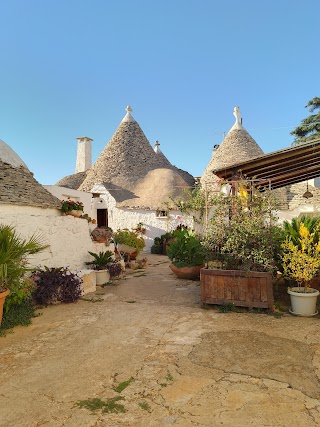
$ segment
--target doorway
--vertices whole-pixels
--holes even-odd
[[[97,209],[97,226],[100,227],[108,227],[108,209]]]

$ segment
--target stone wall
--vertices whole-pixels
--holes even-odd
[[[45,243],[50,245],[47,250],[30,258],[30,262],[32,266],[44,266],[53,267],[68,266],[71,270],[87,268],[84,263],[92,258],[88,253],[88,251],[96,252],[108,250],[112,250],[113,246],[107,248],[103,243],[95,243],[91,240],[89,226],[86,220],[64,215],[57,209],[46,209],[5,204],[0,204],[0,223],[14,226],[18,232],[22,237],[27,238],[35,233],[41,235]]]

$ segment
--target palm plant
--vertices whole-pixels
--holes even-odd
[[[309,217],[303,216],[300,218],[294,218],[290,221],[284,221],[283,224],[285,235],[294,245],[301,249],[300,228],[301,224],[305,225],[304,226],[313,237],[313,242],[316,243],[319,241],[319,232],[317,226],[320,220],[320,217]]]
[[[30,287],[30,283],[26,277],[26,274],[29,270],[27,256],[38,253],[49,247],[42,240],[41,236],[33,235],[28,239],[25,239],[18,235],[14,227],[8,225],[0,224],[0,288],[10,290],[10,295],[6,300],[6,307],[9,307],[11,303],[19,304],[24,300],[29,297],[31,292]]]

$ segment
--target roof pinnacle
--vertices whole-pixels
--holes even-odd
[[[133,110],[129,104],[125,109],[127,113],[126,114],[122,121],[123,122],[135,122],[135,120],[132,116],[131,113]]]
[[[156,139],[154,146],[154,150],[157,154],[160,150],[159,148],[160,144],[158,140],[157,140]]]
[[[236,121],[232,129],[243,129],[242,125],[242,121],[240,109],[237,105],[236,107],[234,107],[233,115],[235,116],[236,120]]]

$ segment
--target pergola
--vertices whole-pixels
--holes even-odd
[[[263,155],[250,160],[212,171],[216,175],[226,181],[233,182],[242,179],[247,179],[252,181],[262,190],[267,188],[274,189],[301,182],[318,177],[320,177],[320,139],[317,139],[301,145],[283,149]]]

